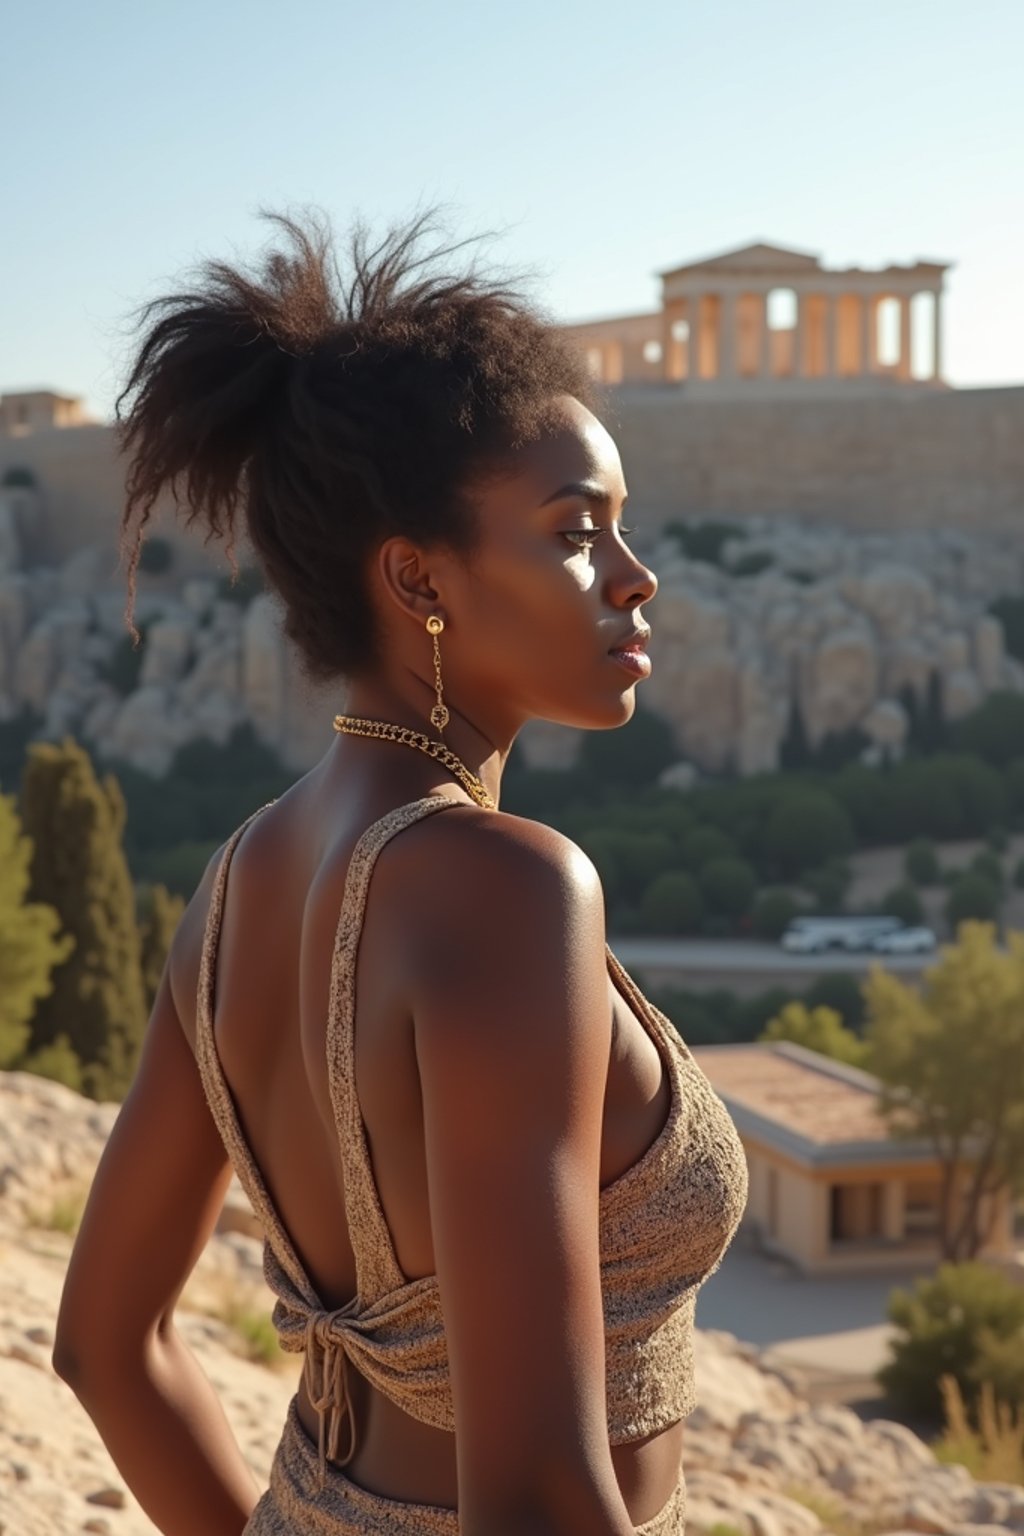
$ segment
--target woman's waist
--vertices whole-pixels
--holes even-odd
[[[355,1485],[385,1498],[456,1509],[458,1492],[455,1432],[416,1419],[352,1367],[349,1372],[349,1400],[356,1427],[355,1449],[341,1469]],[[679,1416],[649,1432],[609,1446],[617,1482],[634,1524],[641,1524],[663,1507],[677,1483],[686,1422]],[[320,1420],[303,1381],[295,1397],[297,1416],[314,1452],[319,1444]]]

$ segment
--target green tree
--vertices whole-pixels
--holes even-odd
[[[975,853],[972,858],[968,867],[971,873],[980,875],[989,880],[994,887],[1002,894],[1005,881],[1005,874],[1002,862],[998,854],[988,847]]]
[[[897,917],[907,926],[918,926],[924,921],[924,909],[920,898],[913,886],[906,884],[893,886],[882,898],[880,909],[882,913]]]
[[[140,920],[140,949],[142,973],[147,1009],[151,1010],[157,993],[173,938],[186,906],[184,898],[169,891],[165,885],[159,883],[150,887],[143,902]]]
[[[938,884],[940,876],[940,866],[934,842],[926,837],[913,839],[904,852],[904,871],[908,879],[916,885],[928,887]]]
[[[968,715],[954,723],[949,729],[950,743],[954,750],[974,755],[997,767],[1006,766],[1018,755],[1021,741],[1024,737],[1024,697],[1009,690],[994,690]]]
[[[810,743],[797,692],[795,690],[791,695],[785,732],[780,743],[779,754],[780,766],[785,770],[798,772],[806,768],[812,763],[814,754]]]
[[[825,1005],[809,1007],[802,1001],[795,1000],[786,1004],[779,1013],[768,1020],[757,1040],[762,1041],[790,1041],[850,1065],[862,1066],[869,1048],[854,1032],[846,1028],[839,1012]]]
[[[780,796],[772,810],[764,833],[764,851],[784,876],[796,876],[802,871],[821,864],[833,856],[841,857],[852,851],[855,845],[853,826],[845,809],[828,791],[816,787],[789,791]]]
[[[957,876],[947,898],[945,913],[948,924],[955,929],[962,922],[972,919],[984,921],[997,918],[1000,905],[1000,891],[989,877],[979,872],[972,871]]]
[[[0,1068],[25,1064],[20,1060],[31,1035],[29,1022],[38,1001],[51,990],[53,969],[68,959],[73,947],[72,937],[60,934],[60,918],[53,906],[29,900],[32,841],[23,833],[13,796],[0,795]]]
[[[158,536],[152,536],[143,543],[140,551],[139,568],[145,574],[162,575],[169,571],[174,564],[175,552],[173,544],[166,539]]]
[[[641,913],[649,931],[659,934],[679,934],[695,931],[703,916],[703,901],[699,887],[692,876],[682,871],[668,871],[658,875],[645,892],[641,904]]]
[[[702,867],[699,877],[700,889],[710,912],[735,920],[749,912],[754,901],[757,887],[756,876],[745,860],[732,857],[712,859]]]
[[[671,726],[667,720],[638,703],[632,718],[626,725],[614,730],[591,731],[584,734],[577,765],[599,785],[617,786],[634,790],[641,786],[653,784],[662,770],[678,760],[680,756]]]
[[[708,825],[698,825],[685,832],[679,841],[680,856],[686,869],[694,874],[699,874],[707,864],[714,860],[731,858],[737,854],[736,845],[728,835],[716,827]]]
[[[53,1043],[42,1047],[18,1063],[18,1068],[60,1083],[76,1091],[82,1091],[82,1066],[66,1034],[60,1034]]]
[[[132,1079],[146,1019],[139,936],[131,878],[123,850],[124,802],[117,782],[110,776],[99,782],[88,754],[73,740],[61,744],[35,743],[30,749],[22,783],[21,807],[24,825],[32,840],[31,891],[34,899],[48,903],[58,911],[63,928],[76,940],[71,957],[54,972],[52,993],[39,1004],[32,1022],[32,1048],[37,1051],[65,1034],[83,1067],[83,1088],[94,1097],[122,1097]]]
[[[846,972],[829,971],[819,974],[803,994],[802,1001],[810,1008],[825,1005],[837,1012],[845,1026],[861,1036],[864,1018],[864,1003],[859,976]]]
[[[1009,933],[1007,952],[996,949],[994,924],[967,920],[958,928],[956,944],[944,947],[941,959],[925,971],[919,991],[876,963],[863,984],[867,1016],[865,1036],[871,1047],[866,1066],[880,1081],[879,1107],[894,1141],[924,1139],[929,1143],[941,1168],[940,1231],[942,1258],[956,1262],[975,1258],[989,1235],[985,1228],[987,1195],[1007,1186],[1013,1191],[1024,1192],[1024,934]]]
[[[764,889],[756,896],[752,910],[752,930],[757,937],[770,940],[778,940],[801,908],[790,892],[780,889]]]

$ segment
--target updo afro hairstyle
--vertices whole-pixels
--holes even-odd
[[[271,589],[283,600],[284,626],[313,678],[354,677],[377,662],[379,641],[367,585],[369,559],[385,538],[401,534],[425,547],[441,544],[470,561],[478,538],[469,486],[482,476],[499,470],[511,452],[543,431],[554,394],[569,393],[595,411],[605,404],[582,355],[546,314],[511,285],[429,269],[466,240],[421,257],[416,250],[434,215],[429,209],[370,249],[362,220],[353,225],[348,276],[339,271],[330,225],[322,213],[308,210],[298,217],[266,212],[284,238],[284,247],[267,251],[256,273],[215,259],[202,262],[194,286],[143,305],[136,329],[142,333],[116,412],[119,443],[128,463],[121,533],[128,588],[127,621],[133,633],[137,573],[146,524],[159,497],[167,490],[186,519],[223,543],[233,567],[239,516]]]

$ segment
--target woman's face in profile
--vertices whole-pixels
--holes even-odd
[[[644,680],[608,652],[650,621],[640,610],[657,593],[657,576],[634,555],[620,527],[627,490],[616,444],[599,420],[573,396],[556,396],[550,430],[516,452],[511,471],[469,489],[479,521],[480,544],[469,563],[445,563],[446,604],[451,614],[444,663],[486,705],[490,698],[523,718],[541,717],[578,728],[606,728],[628,722],[635,710],[635,690]]]

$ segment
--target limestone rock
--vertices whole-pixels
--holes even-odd
[[[27,704],[38,714],[44,714],[49,690],[54,680],[59,662],[60,649],[57,629],[49,619],[41,619],[33,627],[19,648],[14,663],[12,680],[15,699],[20,704]]]
[[[861,727],[877,746],[887,748],[897,757],[901,754],[906,742],[909,726],[907,712],[901,703],[892,699],[879,699],[859,722]]]
[[[804,717],[811,741],[816,744],[829,730],[843,731],[858,723],[876,699],[879,667],[877,651],[870,633],[862,627],[850,625],[827,636],[820,646],[814,659],[809,689],[804,701]]]
[[[656,781],[659,787],[670,789],[685,793],[691,789],[700,779],[699,771],[694,764],[686,760],[681,760],[669,765],[660,772]]]
[[[193,627],[191,622],[177,618],[165,618],[153,624],[147,632],[144,655],[139,679],[142,686],[153,684],[161,685],[178,681],[185,672],[191,657],[193,646]]]

